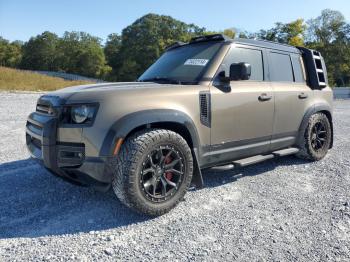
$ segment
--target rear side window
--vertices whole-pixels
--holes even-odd
[[[303,70],[301,57],[298,55],[293,55],[291,56],[294,72],[295,82],[304,83],[305,81]]]
[[[272,52],[270,52],[269,67],[270,71],[270,75],[271,81],[282,82],[294,82],[292,65],[290,57],[288,54],[284,54]]]
[[[229,69],[231,64],[234,63],[238,63],[242,62],[249,63],[251,66],[251,76],[249,80],[256,81],[263,81],[264,79],[263,61],[262,52],[261,50],[241,48],[235,47],[236,48],[231,48],[231,49],[228,54],[225,58],[223,63],[222,66],[226,73],[226,75],[229,75]]]

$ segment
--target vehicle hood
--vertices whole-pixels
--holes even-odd
[[[120,91],[135,90],[160,88],[165,85],[152,82],[121,82],[119,83],[108,83],[94,84],[75,86],[64,88],[50,93],[50,95],[57,96],[61,98],[66,100],[71,99],[79,99],[80,96],[85,98],[90,96],[95,99],[99,98],[113,94],[120,93]]]

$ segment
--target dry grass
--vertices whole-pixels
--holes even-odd
[[[64,80],[60,78],[47,76],[35,73],[28,72],[4,67],[0,67],[0,90],[12,90],[35,91],[51,91],[70,86],[87,84],[92,83],[87,81],[70,81]]]

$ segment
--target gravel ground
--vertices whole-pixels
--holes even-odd
[[[204,173],[206,188],[189,192],[179,206],[164,216],[152,219],[133,213],[119,203],[111,192],[101,193],[91,189],[73,186],[51,175],[35,162],[29,159],[24,144],[24,128],[27,115],[34,110],[37,94],[0,93],[0,261],[90,261],[94,260],[113,261],[143,261],[147,260],[182,261],[214,261],[218,260],[263,261],[350,261],[350,101],[337,101],[335,105],[335,145],[326,158],[316,164],[289,157],[270,161],[239,170],[211,170]]]

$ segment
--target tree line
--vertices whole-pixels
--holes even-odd
[[[350,25],[345,19],[341,12],[325,9],[318,17],[308,20],[298,19],[289,23],[276,23],[272,29],[263,29],[257,32],[250,32],[240,31],[233,28],[217,32],[212,32],[193,24],[188,24],[167,16],[152,14],[148,14],[138,19],[134,23],[123,29],[121,34],[110,34],[105,43],[99,38],[84,32],[66,32],[60,37],[54,33],[46,31],[41,34],[31,38],[26,42],[16,41],[12,42],[0,37],[0,66],[24,69],[63,72],[104,79],[110,81],[133,81],[162,54],[166,47],[176,41],[188,42],[192,37],[205,34],[222,33],[232,37],[262,39],[299,46],[304,46],[320,51],[325,58],[328,71],[330,84],[334,86],[345,86],[350,84]]]

